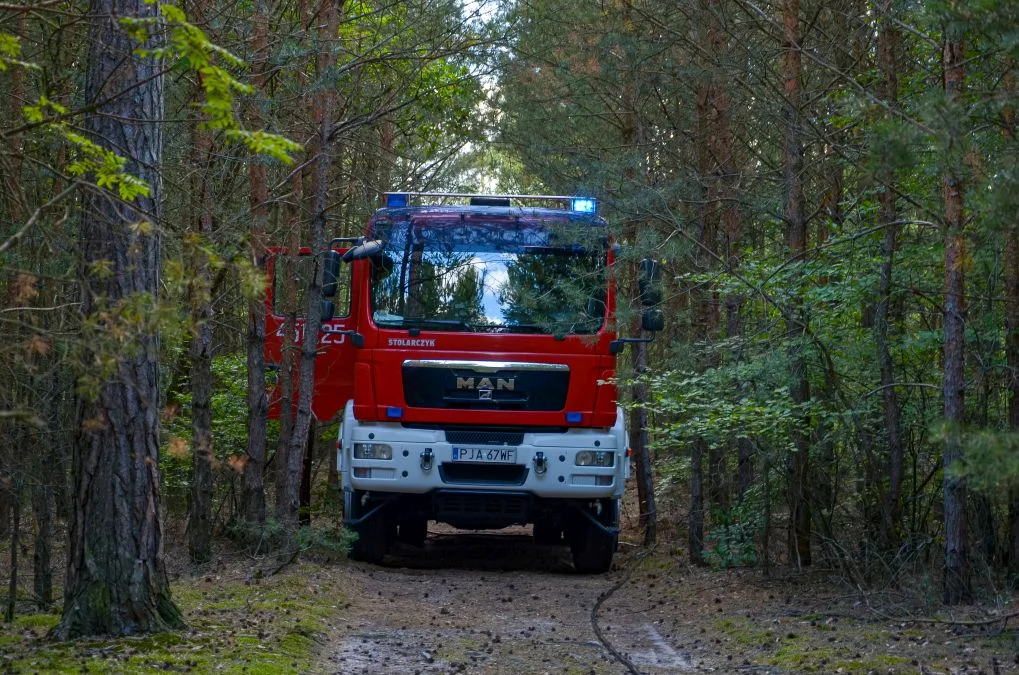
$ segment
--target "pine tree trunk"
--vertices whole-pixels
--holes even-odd
[[[801,108],[801,89],[802,63],[799,40],[799,0],[783,0],[784,54],[783,72],[785,100],[786,131],[783,149],[783,164],[788,251],[795,264],[802,264],[806,253],[807,237],[802,177],[803,163]],[[808,482],[810,447],[807,418],[799,417],[791,436],[795,449],[787,463],[788,477],[787,498],[790,517],[788,540],[789,563],[797,567],[811,565],[810,535],[811,531],[810,499]],[[788,328],[794,343],[790,350],[791,372],[790,394],[793,403],[798,406],[807,403],[811,397],[803,345],[795,334],[804,330],[805,318],[797,300],[791,311],[801,323],[791,323]]]
[[[248,436],[242,483],[242,511],[249,544],[255,544],[265,524],[266,511],[264,478],[267,444],[267,426],[268,408],[265,381],[265,328],[266,310],[264,297],[258,296],[251,299],[248,306],[247,349],[247,384]],[[254,270],[264,275],[267,257],[265,232],[267,217],[268,188],[266,164],[252,159],[249,163],[249,198],[251,218],[250,253]],[[253,84],[258,95],[265,96],[268,23],[265,0],[256,0],[252,20]],[[261,117],[253,104],[247,113],[250,119],[257,120]]]
[[[703,438],[697,437],[691,443],[690,511],[688,518],[688,535],[689,559],[692,564],[700,566],[706,564],[703,553],[705,549],[704,532],[703,464],[703,456],[706,443]]]
[[[53,507],[52,490],[48,482],[48,474],[54,473],[41,463],[36,468],[36,484],[32,486],[32,507],[35,524],[35,531],[33,551],[33,590],[37,605],[43,611],[49,610],[53,601],[52,578],[52,563],[51,546],[53,538]],[[40,457],[50,458],[52,454],[49,450],[50,441],[39,438],[46,450]]]
[[[284,536],[284,552],[292,552],[296,546],[296,536],[300,521],[300,489],[309,433],[314,423],[311,403],[314,386],[314,371],[321,323],[323,270],[321,253],[325,248],[326,214],[328,206],[328,190],[330,182],[333,98],[328,88],[319,93],[315,108],[315,117],[318,133],[317,152],[313,162],[315,197],[310,246],[313,253],[313,269],[309,277],[303,339],[300,353],[297,407],[285,467],[280,467],[284,472],[284,502],[277,505]],[[333,40],[338,27],[339,5],[336,0],[323,0],[318,15],[320,20],[317,71],[322,78],[335,61]]]
[[[1005,269],[1006,329],[1006,358],[1007,368],[1006,385],[1008,392],[1008,427],[1013,432],[1019,432],[1019,225],[1013,224],[1006,233],[1006,240],[1004,261]],[[1008,550],[1006,554],[1011,572],[1019,572],[1019,488],[1011,488],[1009,495],[1008,528]]]
[[[972,594],[968,555],[968,538],[966,524],[966,489],[963,480],[955,474],[955,464],[962,456],[961,428],[965,415],[964,399],[965,307],[964,267],[966,254],[964,200],[964,186],[958,159],[949,159],[943,180],[944,214],[944,325],[943,384],[944,414],[947,426],[944,451],[944,509],[945,543],[943,589],[943,601],[949,605],[972,602]],[[943,49],[944,80],[946,96],[951,102],[961,98],[965,82],[964,51],[962,42],[946,39]]]
[[[27,210],[25,202],[25,191],[22,185],[22,173],[24,153],[23,134],[14,134],[6,138],[8,153],[0,153],[0,182],[3,186],[2,196],[5,201],[10,221],[16,223],[23,221]],[[25,68],[15,67],[8,70],[10,80],[9,101],[11,106],[10,113],[14,118],[19,117],[24,106],[30,104],[25,95],[24,79]],[[19,12],[16,19],[15,34],[21,36],[26,35],[26,21],[28,12]]]
[[[647,354],[646,343],[637,343],[632,346],[632,363],[634,382],[630,389],[632,406],[627,413],[627,428],[634,457],[639,507],[638,523],[644,534],[643,542],[645,546],[653,546],[657,539],[657,516],[653,474],[654,469],[650,453],[647,409],[648,387],[641,378],[647,369]],[[627,77],[622,87],[620,117],[622,121],[621,134],[623,147],[630,153],[623,171],[624,181],[629,188],[635,185],[637,180],[640,152],[640,132],[636,102],[636,93],[632,77]],[[636,268],[627,280],[628,288],[624,291],[634,307],[640,307]],[[639,224],[635,219],[625,225],[625,239],[632,245],[636,243]],[[623,21],[625,25],[632,25],[632,8],[628,3],[623,6]],[[639,321],[634,321],[630,328],[639,327]]]
[[[208,181],[208,171],[213,149],[210,132],[194,129],[194,156],[192,190],[196,220],[190,243],[190,279],[192,339],[190,347],[191,363],[192,421],[192,451],[193,471],[189,504],[188,543],[189,557],[193,563],[203,563],[212,558],[213,503],[213,464],[214,454],[212,432],[212,282],[210,264],[203,248],[209,241],[212,234],[213,200]]]
[[[10,623],[14,620],[16,612],[18,583],[18,574],[20,541],[21,508],[19,482],[16,478],[12,486],[12,500],[10,538],[9,542],[10,550],[9,562],[10,576],[8,584],[8,600],[5,610],[5,622]]]
[[[880,371],[883,408],[888,447],[888,484],[883,496],[880,542],[885,551],[891,550],[897,543],[901,517],[900,504],[902,483],[904,475],[904,441],[901,426],[901,417],[892,358],[889,347],[890,316],[894,258],[897,247],[898,219],[895,178],[893,170],[883,170],[880,177],[878,222],[884,228],[877,304],[874,323],[875,341]],[[884,0],[879,6],[880,19],[877,40],[878,67],[880,74],[877,93],[879,99],[893,111],[898,106],[898,74],[897,49],[899,34],[892,15],[893,9],[891,0]]]
[[[1008,428],[1014,432],[1019,432],[1019,219],[1005,231],[1004,261],[1004,278],[1006,345],[1006,389],[1008,393]],[[1019,573],[1019,488],[1011,488],[1008,497],[1007,548],[1005,552],[1009,570],[1013,574]],[[1014,146],[1017,142],[1017,115],[1014,105],[1009,105],[1004,112],[1003,118],[1006,140]],[[1008,70],[1003,81],[1003,88],[1009,100],[1014,100],[1016,92],[1016,62],[1010,58],[1007,62]]]
[[[646,404],[648,400],[648,386],[642,378],[647,369],[647,351],[645,343],[638,343],[632,346],[634,375],[637,379],[632,388],[633,399],[636,406],[629,414],[629,432],[631,445],[634,451],[636,475],[638,486],[638,497],[640,504],[639,521],[644,531],[643,544],[648,547],[653,546],[657,540],[657,518],[653,479],[653,468],[649,445],[648,417]]]
[[[58,456],[54,431],[61,426],[54,409],[62,395],[56,388],[60,366],[57,362],[43,362],[42,355],[33,354],[28,356],[26,364],[34,374],[45,368],[49,370],[42,375],[32,374],[29,384],[35,409],[39,411],[42,427],[28,429],[28,447],[33,448],[30,461],[31,469],[29,489],[34,522],[33,561],[33,590],[37,607],[43,611],[50,611],[53,601],[52,549],[53,535],[53,481],[63,480],[65,467]],[[25,325],[31,325],[31,318]]]
[[[113,373],[84,373],[74,442],[72,510],[62,619],[51,634],[59,640],[98,634],[123,635],[160,631],[183,626],[181,615],[172,600],[162,557],[162,533],[159,509],[159,339],[156,325],[126,326],[123,341],[115,346],[108,332],[102,330],[84,341],[86,350],[110,350],[86,354],[81,362],[91,364],[103,357],[113,359]],[[84,130],[93,141],[128,158],[124,170],[148,182],[150,194],[126,203],[96,188],[83,193],[81,202],[82,312],[86,319],[120,321],[116,313],[126,304],[137,306],[140,316],[154,316],[159,288],[159,255],[161,180],[157,171],[162,158],[163,64],[150,56],[140,57],[120,22],[121,17],[156,17],[159,8],[142,0],[93,0],[89,12],[90,32],[85,104],[107,101],[84,116]],[[98,264],[110,266],[110,274],[89,274]]]

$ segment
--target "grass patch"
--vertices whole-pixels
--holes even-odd
[[[0,667],[6,672],[78,673],[83,672],[150,673],[154,671],[271,674],[282,672],[306,672],[313,669],[322,631],[345,597],[335,583],[310,564],[299,564],[280,576],[261,580],[256,585],[211,578],[184,579],[173,585],[172,593],[188,624],[187,630],[154,635],[112,639],[87,639],[62,643],[49,642],[44,637],[60,618],[52,614],[37,614],[20,617],[13,624],[0,625]]]
[[[770,642],[775,635],[771,630],[763,629],[748,619],[740,617],[732,618],[719,619],[715,621],[715,628],[725,634],[738,644],[745,646],[761,645]]]

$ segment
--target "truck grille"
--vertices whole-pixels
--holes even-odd
[[[528,469],[525,465],[509,464],[442,463],[439,468],[440,477],[445,484],[472,484],[518,486],[524,483],[528,474]]]
[[[530,369],[507,364],[507,367],[494,370],[482,370],[454,362],[423,365],[419,362],[409,361],[402,366],[404,396],[409,406],[423,408],[479,410],[554,411],[564,409],[569,385],[570,372],[567,368]]]
[[[448,443],[456,445],[484,445],[507,446],[517,446],[523,443],[524,432],[514,431],[498,431],[467,429],[460,430],[446,430],[445,435]]]

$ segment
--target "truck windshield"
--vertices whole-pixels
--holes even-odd
[[[596,333],[604,322],[607,286],[606,249],[599,227],[586,224],[550,223],[506,218],[499,221],[473,220],[467,217],[453,221],[427,219],[375,224],[372,237],[385,243],[383,251],[372,259],[372,310],[377,326],[429,330],[565,335]]]

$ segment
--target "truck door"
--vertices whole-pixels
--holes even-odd
[[[307,282],[315,269],[310,250],[302,249],[298,256],[287,255],[286,249],[271,249],[267,260],[266,325],[266,366],[275,372],[275,386],[270,386],[269,399],[269,415],[274,418],[279,416],[283,355],[284,348],[293,347],[295,368],[299,365],[299,352],[305,324],[304,316],[307,304]],[[342,265],[340,271],[336,295],[331,299],[334,304],[334,317],[322,324],[319,335],[312,406],[316,419],[326,422],[341,414],[346,401],[353,398],[353,384],[355,352],[350,337],[342,332],[351,329],[353,320],[351,284],[351,265]],[[291,304],[296,308],[297,316],[294,333],[289,341],[284,334],[287,308]],[[298,395],[294,391],[294,405]],[[294,380],[296,386],[297,374],[295,370]]]

